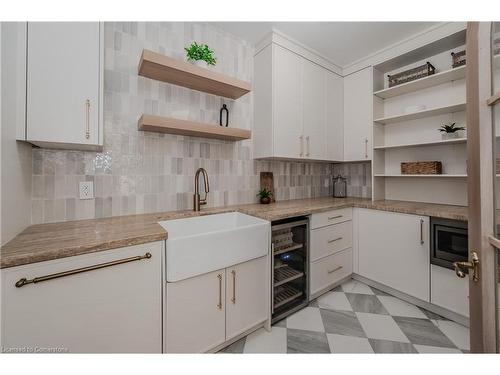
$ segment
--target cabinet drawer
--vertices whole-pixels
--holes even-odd
[[[311,263],[310,269],[311,295],[313,295],[345,277],[350,275],[352,272],[352,248],[350,248]]]
[[[311,231],[311,248],[310,257],[311,261],[314,261],[347,248],[352,247],[352,221],[345,222],[316,229]]]
[[[315,214],[312,215],[311,220],[311,229],[314,229],[322,227],[333,224],[335,224],[351,220],[352,218],[352,208],[347,208],[343,209],[334,210]]]

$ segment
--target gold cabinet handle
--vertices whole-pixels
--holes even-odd
[[[365,158],[368,158],[368,140],[369,139],[365,138]]]
[[[219,281],[219,303],[217,305],[218,309],[221,310],[222,310],[222,275],[220,274],[218,274],[217,277]]]
[[[343,215],[338,215],[334,216],[328,217],[328,220],[332,220],[343,217]]]
[[[333,273],[343,268],[342,266],[339,266],[331,270],[329,270],[327,271],[329,275],[330,274]]]
[[[234,270],[231,271],[233,282],[233,294],[231,300],[231,301],[234,305],[236,301],[236,271]]]
[[[310,137],[308,136],[306,136],[306,157],[309,157],[310,153]]]
[[[328,243],[332,243],[343,239],[343,237],[339,237],[334,239],[328,240]]]
[[[145,259],[149,259],[153,256],[149,252],[141,256],[136,256],[117,260],[99,264],[81,268],[61,272],[39,277],[36,277],[32,279],[22,278],[15,283],[15,286],[19,288],[25,285],[30,284],[34,284],[55,279],[73,275],[81,273],[104,268],[134,261],[137,261]]]
[[[422,219],[420,219],[420,244],[424,244],[423,228],[424,220]]]
[[[90,101],[88,98],[85,103],[86,109],[86,122],[85,135],[86,139],[89,139],[90,137]]]
[[[303,157],[304,154],[303,149],[303,138],[305,138],[301,135],[300,137],[299,135],[300,145],[300,157]]]

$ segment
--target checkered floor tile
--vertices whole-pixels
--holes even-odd
[[[274,325],[271,332],[261,329],[234,343],[222,351],[226,353],[461,353],[469,351],[469,330],[465,327],[357,281],[350,280],[313,301],[305,308]]]

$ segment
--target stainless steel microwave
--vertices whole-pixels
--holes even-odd
[[[467,222],[454,220],[437,218],[431,217],[430,224],[431,222],[431,264],[453,269],[453,263],[457,261],[468,261],[468,231]]]

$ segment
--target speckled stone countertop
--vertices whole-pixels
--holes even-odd
[[[368,199],[354,198],[336,198],[326,197],[283,201],[267,205],[251,204],[203,209],[199,212],[187,211],[176,211],[161,213],[132,215],[98,219],[42,224],[30,226],[1,248],[0,255],[0,268],[5,268],[89,253],[162,240],[167,239],[168,233],[157,223],[160,221],[212,214],[237,211],[271,221],[335,209],[349,207],[367,208],[395,212],[462,220],[467,220],[467,207],[402,201],[372,201]]]

